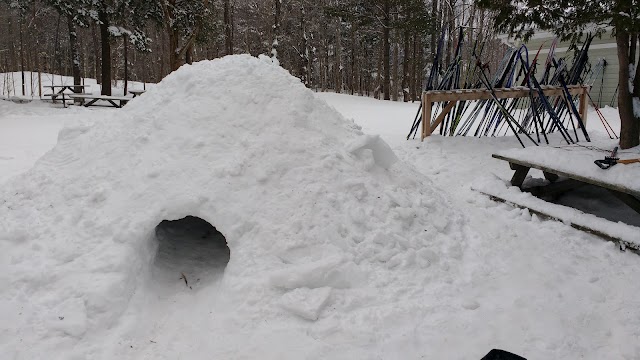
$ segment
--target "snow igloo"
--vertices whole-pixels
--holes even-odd
[[[235,310],[262,318],[297,317],[313,322],[345,310],[348,300],[365,291],[374,293],[377,301],[398,302],[410,288],[418,291],[429,278],[454,278],[466,245],[464,219],[427,179],[398,159],[379,136],[363,134],[359,127],[322,101],[284,69],[248,55],[238,55],[183,66],[105,120],[65,128],[60,132],[57,145],[40,159],[31,170],[9,181],[0,191],[0,229],[3,318],[13,324],[4,354],[16,354],[32,343],[56,352],[65,341],[89,339],[118,325],[142,287],[155,281],[154,271],[175,284],[175,291],[198,291],[209,285],[207,274],[217,272],[218,295],[227,297]],[[185,260],[181,244],[163,244],[157,233],[177,232],[195,239]],[[193,252],[199,252],[198,268],[182,270],[180,261],[193,265]],[[217,242],[198,241],[212,236],[215,229]],[[68,336],[63,339],[49,336],[54,331]],[[208,257],[220,260],[208,269]],[[59,321],[63,312],[75,314]],[[189,224],[164,223],[182,220]]]

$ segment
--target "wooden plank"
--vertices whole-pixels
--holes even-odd
[[[43,87],[48,88],[58,88],[75,87],[89,87],[92,85],[76,85],[72,84],[70,85],[43,85]]]
[[[131,97],[119,96],[94,95],[88,94],[67,94],[68,97],[73,98],[95,99],[104,100],[112,100],[129,101],[133,99]]]
[[[75,96],[74,98],[82,100],[90,100],[82,105],[86,107],[93,106],[104,106],[102,105],[97,105],[96,102],[99,101],[105,101],[113,107],[120,108],[132,98],[121,98],[115,97],[115,100],[113,97],[101,96]],[[117,100],[121,103],[116,103]]]
[[[425,91],[422,95],[422,104],[423,112],[421,126],[422,124],[421,140],[429,136],[442,121],[446,115],[458,101],[476,100],[486,100],[495,98],[499,99],[508,98],[518,98],[529,97],[533,94],[534,98],[539,96],[538,90],[522,86],[512,88],[495,88],[493,93],[487,89],[466,89]],[[586,118],[586,97],[589,87],[584,85],[571,85],[567,87],[570,94],[575,95],[580,95],[581,102],[580,107],[585,113],[581,118]],[[434,123],[430,125],[432,104],[438,102],[449,102],[441,114],[436,119]],[[564,95],[564,88],[560,86],[546,86],[541,89],[545,96],[557,96]]]
[[[435,121],[430,127],[430,129],[429,134],[431,134],[444,119],[445,117],[453,107],[456,103],[455,101],[450,101],[445,107],[435,120]]]
[[[583,124],[586,128],[587,123],[588,105],[587,99],[588,91],[587,89],[587,91],[580,93],[579,101],[579,113],[581,117]]]
[[[424,92],[423,97],[423,106],[422,121],[421,142],[426,137],[431,135],[430,120],[431,119],[432,103],[429,98],[429,94]]]
[[[521,187],[530,169],[529,167],[518,165],[519,164],[510,163],[510,166],[512,170],[516,170],[511,180],[511,185],[514,186]]]
[[[83,105],[86,107],[92,106],[93,104],[99,100],[100,99],[93,99]]]
[[[506,161],[511,164],[515,164],[544,171],[569,178],[601,187],[612,190],[617,191],[631,195],[637,198],[640,198],[640,191],[626,187],[603,182],[595,179],[576,174],[565,172],[557,169],[553,169],[546,166],[504,156],[493,153],[492,157],[498,159]]]
[[[573,222],[567,222],[543,211],[520,204],[480,190],[474,189],[476,191],[488,197],[493,201],[502,202],[521,209],[527,209],[531,213],[536,215],[542,218],[562,222],[578,230],[586,232],[597,236],[609,241],[619,244],[621,250],[630,249],[636,254],[640,254],[640,245],[626,241],[617,237],[611,235],[600,230],[584,224],[577,224]]]
[[[452,101],[475,100],[485,100],[492,99],[491,91],[487,89],[471,89],[474,90],[469,92],[435,91],[427,91],[432,102]],[[505,98],[513,98],[530,97],[530,90],[526,87],[520,88],[494,88],[495,95],[498,99]],[[553,87],[547,87],[543,88],[543,94],[546,96],[559,96],[563,94],[563,89],[560,85]],[[588,86],[576,85],[570,85],[568,88],[570,95],[580,95],[586,93],[588,90]],[[533,89],[534,98],[539,96],[537,89]]]

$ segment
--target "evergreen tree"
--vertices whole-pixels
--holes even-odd
[[[159,0],[163,16],[163,20],[164,26],[169,38],[170,63],[172,70],[178,69],[184,62],[191,63],[193,56],[193,48],[195,43],[199,41],[205,41],[213,25],[213,21],[209,7],[209,0]]]

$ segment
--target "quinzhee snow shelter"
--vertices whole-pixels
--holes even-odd
[[[151,300],[169,296],[172,291],[184,293],[174,300],[187,299],[196,291],[207,301],[185,302],[187,310],[208,307],[196,320],[220,324],[221,330],[213,339],[234,331],[230,314],[243,314],[243,332],[253,321],[261,323],[289,317],[318,322],[324,317],[339,317],[344,308],[373,301],[390,305],[414,297],[421,304],[420,294],[429,279],[454,282],[470,234],[464,219],[425,177],[397,159],[390,147],[376,135],[366,135],[280,67],[244,54],[184,66],[104,121],[68,127],[60,132],[57,145],[39,160],[31,170],[9,181],[0,191],[0,231],[2,282],[0,297],[4,321],[14,325],[4,333],[4,357],[37,358],[124,358],[103,345],[115,329],[154,319],[145,313]],[[162,244],[162,239],[170,235],[179,237],[191,231],[203,242]],[[225,259],[213,290],[215,269],[202,269],[208,258]],[[382,326],[383,316],[370,319],[367,326]],[[217,246],[203,250],[209,237],[219,240]],[[209,314],[224,305],[225,312]]]

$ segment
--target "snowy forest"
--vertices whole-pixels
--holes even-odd
[[[495,66],[504,52],[504,45],[495,39],[490,12],[479,8],[470,0],[445,1],[401,0],[318,0],[123,0],[101,1],[79,0],[3,0],[0,6],[0,72],[21,71],[38,71],[94,78],[101,82],[125,79],[146,82],[157,82],[184,63],[242,53],[270,56],[308,87],[320,91],[328,90],[394,100],[415,100],[420,93],[429,63],[435,55],[436,45],[444,28],[445,53],[443,59],[448,65],[452,58],[458,29],[463,26],[468,45],[462,55],[464,64],[474,64],[470,59],[474,48],[481,49],[483,61]]]

